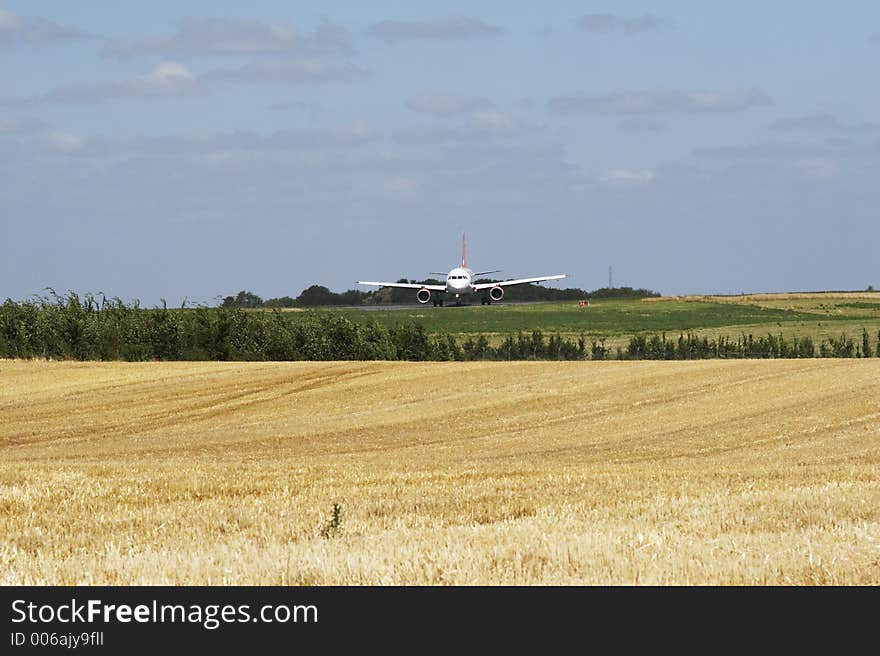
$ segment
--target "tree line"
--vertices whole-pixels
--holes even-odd
[[[287,296],[265,299],[250,291],[243,290],[223,298],[221,305],[225,307],[252,308],[279,308],[400,304],[416,304],[415,289],[385,288],[374,291],[349,290],[340,293],[334,292],[324,286],[313,285],[303,290],[297,298]],[[510,287],[505,290],[505,301],[567,301],[587,299],[636,299],[650,297],[660,297],[659,293],[648,289],[627,287],[603,288],[591,291],[575,288],[564,289],[529,284]],[[413,280],[401,279],[396,282],[420,284],[444,284],[438,279]],[[479,279],[475,283],[500,282],[492,279]]]
[[[248,312],[239,307],[141,308],[138,303],[70,293],[20,302],[8,300],[0,306],[0,358],[29,358],[144,361],[157,360],[523,360],[607,360],[743,358],[880,357],[880,331],[874,339],[863,328],[861,342],[844,335],[821,340],[818,345],[809,337],[786,337],[778,335],[709,338],[690,333],[668,338],[665,334],[632,336],[626,347],[608,348],[604,338],[569,337],[537,331],[507,335],[493,346],[483,334],[461,338],[448,334],[428,334],[422,325],[412,322],[386,328],[375,321],[358,324],[339,314],[316,311],[294,315],[276,310],[269,312]]]

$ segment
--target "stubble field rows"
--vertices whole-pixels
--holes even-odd
[[[0,361],[0,584],[185,584],[802,583],[880,584],[880,359],[779,361],[426,363],[89,363]],[[339,527],[330,522],[334,502],[342,508]]]

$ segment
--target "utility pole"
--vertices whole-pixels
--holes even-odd
[[[608,285],[609,289],[613,289],[612,278],[612,267],[613,266],[609,265],[608,274],[608,281],[609,279]]]

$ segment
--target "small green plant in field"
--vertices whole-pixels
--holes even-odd
[[[342,513],[340,503],[334,503],[333,506],[330,519],[323,524],[320,531],[321,538],[328,539],[338,537],[342,531]]]

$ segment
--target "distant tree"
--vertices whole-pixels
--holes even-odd
[[[553,287],[545,287],[539,284],[524,284],[505,288],[504,300],[517,302],[528,301],[555,301],[578,300],[586,298],[589,294],[583,290],[575,288],[562,289]],[[502,282],[498,280],[485,278],[474,280],[476,284]]]
[[[336,295],[325,286],[313,285],[303,291],[296,300],[297,305],[306,307],[315,306],[333,305],[335,300]]]
[[[367,294],[364,292],[357,290],[347,290],[347,291],[337,294],[339,300],[339,304],[344,305],[361,305],[365,301]]]
[[[268,299],[263,302],[262,307],[269,308],[289,308],[297,306],[296,299],[289,296],[283,296],[283,297]]]
[[[406,289],[408,288],[385,288],[390,290],[389,298],[391,304],[404,304],[417,302],[416,301],[415,295],[417,290]],[[395,281],[399,283],[416,283],[416,280],[409,280],[405,278],[402,278]]]
[[[384,287],[374,292],[368,304],[382,305],[393,303],[392,292],[392,288]]]
[[[577,288],[564,288],[546,287],[539,284],[526,284],[506,288],[504,299],[508,301],[564,301],[579,300],[588,298],[599,299],[631,299],[653,297],[659,297],[660,293],[647,289],[634,289],[630,287],[602,288],[593,291],[589,291]],[[477,279],[475,283],[493,283],[502,281],[491,279]]]
[[[385,287],[375,292],[373,301],[377,304],[415,304],[418,302],[416,298],[417,289],[405,288],[397,288]],[[443,284],[439,280],[433,279],[429,279],[419,280],[402,278],[395,281],[400,283],[419,284]]]
[[[229,296],[225,297],[222,303],[222,306],[228,308],[234,307],[241,308],[254,308],[262,306],[264,300],[257,295],[249,291],[240,291],[235,297]]]
[[[659,297],[660,293],[644,288],[635,289],[631,287],[618,287],[614,288],[600,288],[588,293],[589,298],[602,299],[631,299],[642,298]]]
[[[367,293],[356,290],[348,290],[342,293],[336,293],[331,291],[326,287],[317,285],[313,285],[302,292],[295,302],[295,306],[310,307],[348,305],[362,305],[368,297]]]

